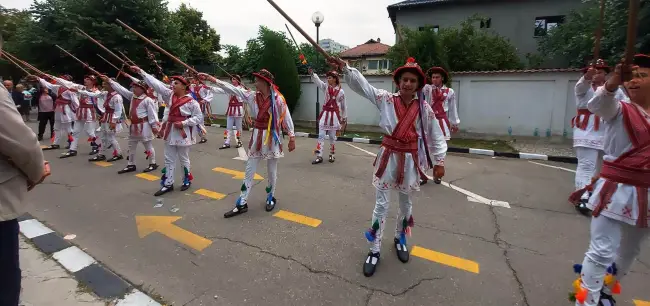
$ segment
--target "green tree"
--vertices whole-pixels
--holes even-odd
[[[16,49],[15,46],[16,36],[20,28],[28,26],[32,23],[29,12],[12,9],[7,9],[0,5],[0,33],[4,41],[3,49],[13,53]],[[8,61],[4,60],[0,64],[0,70],[4,79],[10,79],[17,82],[20,78],[25,76],[24,72]]]
[[[302,43],[299,50],[295,49],[294,44],[290,45],[295,52],[294,58],[296,59],[296,64],[300,75],[308,75],[308,68],[311,67],[318,75],[324,74],[331,69],[323,55],[318,53],[314,47],[309,43]],[[300,52],[301,50],[308,64],[304,66],[300,61]],[[318,61],[317,58],[317,53],[318,55]]]
[[[171,21],[180,33],[180,42],[188,52],[185,57],[185,62],[190,65],[202,65],[214,63],[217,59],[216,52],[221,51],[220,41],[220,37],[215,30],[208,25],[207,21],[203,19],[203,13],[195,9],[190,7],[183,3],[177,10],[171,13]]]
[[[447,62],[447,54],[441,43],[439,35],[433,31],[433,27],[427,26],[421,31],[417,31],[402,27],[400,28],[401,34],[403,39],[389,49],[387,56],[389,60],[393,63],[392,68],[393,70],[403,65],[408,57],[413,57],[425,72],[429,68],[435,66],[439,66],[444,68],[449,71],[449,66]]]
[[[555,28],[539,41],[539,52],[550,58],[564,60],[571,67],[582,67],[592,59],[594,53],[595,33],[599,23],[600,7],[600,1],[592,0],[587,0],[585,7],[580,10],[572,11],[567,17],[566,22]],[[600,57],[606,60],[609,64],[619,62],[625,51],[629,1],[621,0],[605,0],[605,14],[603,22],[603,34],[601,40]],[[650,53],[650,0],[640,0],[641,8],[639,12],[638,31],[636,41],[637,52]]]
[[[291,50],[289,42],[283,34],[269,30],[264,27],[260,27],[260,36],[258,40],[263,49],[258,64],[258,69],[268,69],[275,77],[275,82],[279,88],[280,92],[284,95],[290,111],[292,112],[298,104],[298,100],[301,94],[300,82],[294,56],[294,52]]]
[[[231,74],[237,74],[242,75],[243,67],[242,68],[243,60],[243,51],[240,47],[233,45],[224,45],[224,49],[227,56],[221,60],[220,65],[227,71]],[[227,76],[222,70],[216,74],[222,76]]]

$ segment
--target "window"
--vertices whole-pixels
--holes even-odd
[[[418,31],[423,31],[428,28],[433,30],[436,33],[438,33],[439,29],[439,26],[435,25],[437,26],[420,27],[419,26]]]
[[[480,28],[490,28],[491,26],[491,18],[486,18],[488,19],[481,20],[480,24]]]
[[[389,70],[390,68],[390,64],[391,64],[389,60],[368,60],[368,69],[371,70]]]
[[[535,20],[534,36],[539,37],[544,36],[553,29],[564,22],[565,16],[546,16],[544,17],[537,17]]]

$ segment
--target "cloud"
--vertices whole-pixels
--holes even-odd
[[[395,42],[395,36],[386,7],[400,0],[298,0],[274,0],[300,27],[316,40],[316,29],[311,19],[312,14],[317,11],[322,12],[325,18],[320,28],[319,39],[330,38],[342,44],[352,47],[363,43],[371,38],[381,38],[383,43],[391,45]],[[169,0],[169,8],[173,10],[179,7],[181,3],[185,3],[198,10],[203,12],[204,18],[221,36],[221,43],[245,47],[246,41],[251,38],[256,37],[260,25],[264,25],[276,31],[286,31],[285,24],[288,24],[298,43],[307,42],[298,31],[294,28],[265,0],[237,0],[233,1],[219,0]],[[8,8],[24,9],[29,7],[33,1],[27,0],[0,0],[0,4]]]

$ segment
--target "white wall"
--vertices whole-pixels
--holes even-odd
[[[570,121],[576,112],[573,88],[580,76],[580,72],[518,72],[516,73],[452,74],[452,88],[456,91],[459,103],[460,129],[466,132],[495,135],[508,135],[508,129],[512,126],[512,135],[521,136],[533,136],[536,128],[540,137],[545,137],[549,128],[553,136],[561,136],[565,132],[571,137]],[[342,82],[348,106],[348,123],[353,124],[377,126],[379,119],[379,114],[375,106],[350,89],[346,83]],[[307,77],[301,77],[302,92],[298,106],[291,115],[295,120],[314,121],[316,117],[316,85]],[[393,92],[394,88],[391,76],[365,76],[373,86]],[[213,113],[224,114],[228,98],[218,94],[213,102]],[[321,91],[319,95],[321,107],[323,103],[324,95]]]

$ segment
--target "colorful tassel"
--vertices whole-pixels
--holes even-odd
[[[412,215],[411,215],[408,221],[408,226],[410,227],[414,227],[414,220]]]
[[[616,281],[612,289],[612,293],[617,295],[621,293],[621,286],[619,281]]]
[[[378,220],[375,220],[371,228],[365,232],[365,236],[368,241],[373,242],[376,238],[376,234],[379,228],[379,224]]]
[[[147,161],[152,155],[152,152],[148,150],[147,150],[144,152],[146,156]]]
[[[582,269],[582,265],[580,264],[574,264],[573,267],[573,269],[576,274],[580,274]]]
[[[573,283],[574,293],[579,291],[581,288],[581,278],[576,279]]]
[[[94,141],[93,137],[90,137],[86,140],[89,142],[93,142]]]
[[[227,128],[224,132],[224,139],[227,139],[228,137],[229,131]]]
[[[164,167],[161,171],[162,174],[166,174],[167,170],[166,172],[166,167]]]
[[[617,263],[612,263],[612,265],[611,266],[607,268],[607,273],[611,274],[615,276],[617,275],[618,270],[616,264]]]
[[[585,301],[587,297],[587,290],[583,288],[579,288],[581,289],[575,294],[575,298],[579,303],[584,304]]]
[[[240,189],[242,193],[243,192],[247,190],[247,188],[245,184],[243,182]]]
[[[74,142],[72,141],[74,140],[71,134],[68,134],[68,143]]]
[[[113,154],[114,157],[118,156],[118,152],[117,149],[114,149]]]
[[[273,200],[273,195],[272,193],[268,193],[267,198],[267,203],[271,203]]]
[[[400,235],[400,239],[399,237],[400,244],[405,245],[406,245],[406,239],[405,232],[401,232]]]
[[[270,185],[268,186],[267,186],[265,190],[266,190],[266,193],[270,193],[272,189],[272,186]]]
[[[604,279],[604,283],[607,287],[608,286],[612,285],[616,281],[613,275],[609,274],[607,274]]]
[[[161,176],[161,180],[160,184],[162,188],[163,187],[165,186],[166,176],[166,175],[163,171],[163,175]]]
[[[51,143],[52,144],[54,144],[55,134],[57,132],[52,132]]]

